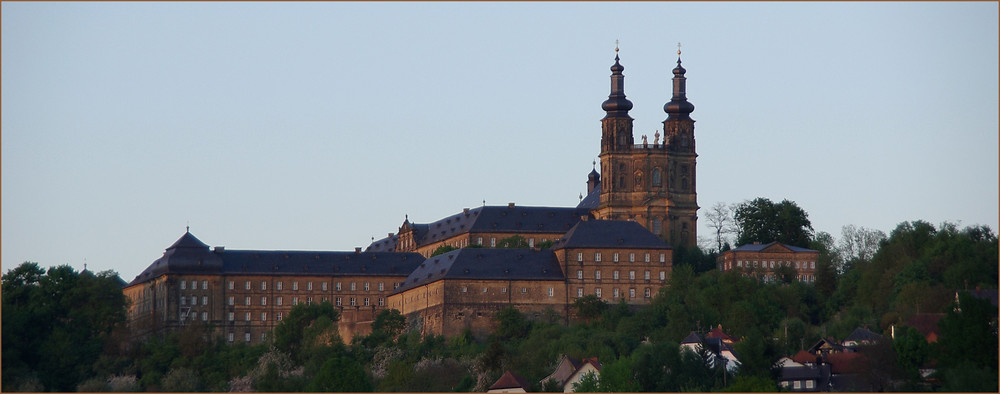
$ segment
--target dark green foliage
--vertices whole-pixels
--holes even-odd
[[[30,387],[36,384],[45,390],[58,391],[71,391],[94,374],[94,366],[109,343],[114,330],[124,325],[126,300],[121,290],[120,280],[115,272],[107,271],[94,274],[88,271],[78,273],[68,266],[51,267],[46,273],[35,263],[26,262],[6,273],[2,280],[2,377],[4,390],[14,390],[23,383]]]
[[[739,204],[736,208],[734,213],[738,235],[737,244],[742,245],[757,242],[764,244],[774,241],[801,247],[808,247],[813,235],[813,229],[806,212],[795,203],[786,199],[776,204],[766,198],[759,198]]]
[[[390,338],[394,338],[405,330],[406,326],[406,320],[397,309],[385,309],[378,314],[372,324],[372,328],[373,332],[378,332],[387,334]]]
[[[573,302],[572,307],[576,311],[577,316],[589,322],[601,316],[608,307],[607,303],[602,300],[595,295],[591,294],[577,299]]]
[[[498,312],[495,317],[497,323],[497,327],[492,335],[499,339],[505,340],[521,338],[527,333],[529,326],[529,322],[520,311],[513,307],[507,307]]]
[[[370,392],[373,388],[364,370],[363,366],[356,360],[346,354],[342,354],[327,359],[318,370],[314,377],[306,387],[306,391],[315,392]]]
[[[960,292],[958,300],[939,323],[941,336],[935,347],[939,358],[940,368],[944,370],[944,380],[947,388],[954,391],[980,391],[985,387],[992,392],[997,392],[998,345],[997,318],[998,309],[988,301],[973,296],[966,292]],[[981,368],[992,372],[992,378],[984,382],[977,382],[969,376],[976,376]]]
[[[459,248],[449,245],[442,245],[433,251],[430,257],[432,257],[447,253],[456,250],[460,249]]]
[[[288,315],[274,330],[274,345],[281,350],[296,355],[304,345],[308,345],[308,340],[313,339],[325,332],[317,332],[318,327],[309,328],[318,322],[326,328],[331,328],[331,324],[339,321],[339,314],[329,302],[309,305],[301,304],[294,306]],[[312,338],[307,338],[308,334],[313,334]]]

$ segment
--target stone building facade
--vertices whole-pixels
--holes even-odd
[[[803,282],[814,282],[816,277],[816,264],[819,255],[818,251],[775,242],[765,244],[756,243],[744,245],[722,253],[717,258],[717,268],[721,271],[736,271],[770,282],[778,280],[776,270],[783,266],[793,268],[796,280]]]
[[[603,108],[600,166],[606,183],[595,167],[588,177],[588,195],[575,207],[486,206],[469,209],[431,223],[414,223],[406,217],[397,232],[352,252],[229,250],[210,247],[187,232],[123,290],[131,302],[129,320],[137,336],[153,335],[195,323],[213,326],[232,343],[265,341],[271,330],[299,303],[329,302],[341,311],[341,334],[346,337],[370,330],[370,323],[381,310],[394,307],[405,314],[413,327],[426,333],[455,334],[467,328],[479,333],[491,330],[495,312],[512,305],[534,319],[572,319],[570,306],[579,297],[592,294],[607,301],[641,305],[649,302],[670,276],[673,245],[694,246],[696,240],[697,210],[693,105],[686,100],[685,73],[679,58],[673,72],[673,95],[665,107],[662,143],[658,132],[652,143],[634,144],[630,101],[625,98],[623,68],[616,54],[611,77],[611,93]],[[494,249],[505,237],[522,236],[530,248],[515,250]],[[443,245],[462,249],[437,256],[430,256]],[[542,244],[553,247],[540,251]]]

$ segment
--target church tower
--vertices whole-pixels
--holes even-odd
[[[634,106],[625,96],[623,71],[616,46],[615,64],[611,67],[611,93],[601,107],[607,112],[602,121],[602,134],[600,159],[601,175],[591,174],[587,189],[592,192],[595,179],[599,186],[599,204],[590,212],[599,219],[636,221],[672,245],[692,246],[696,244],[697,207],[694,178],[695,152],[694,148],[693,123],[689,115],[695,107],[686,100],[684,69],[679,65],[674,69],[673,97],[664,107],[669,117],[664,121],[663,141],[658,131],[651,144],[644,135],[641,144],[635,144],[633,137],[633,120],[627,112]]]
[[[669,175],[668,180],[672,206],[669,219],[671,236],[668,241],[673,245],[694,246],[697,242],[697,209],[698,211],[696,188],[696,155],[694,132],[694,120],[689,116],[694,110],[694,105],[687,101],[686,92],[686,71],[681,64],[679,44],[677,65],[672,71],[674,76],[672,80],[673,91],[671,100],[663,106],[668,116],[663,122],[664,142],[667,147]]]

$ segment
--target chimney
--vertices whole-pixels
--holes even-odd
[[[467,215],[468,215],[469,211],[469,208],[463,208],[463,213]]]
[[[358,254],[360,254],[362,250],[362,248],[360,247],[356,247],[355,249],[355,253]]]
[[[225,251],[225,247],[223,246],[216,246],[214,249],[215,252],[220,253],[218,252],[223,252]]]
[[[515,207],[515,203],[514,202],[510,202],[509,204],[508,202],[508,208],[512,208],[511,209]]]

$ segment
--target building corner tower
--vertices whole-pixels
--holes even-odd
[[[672,90],[672,99],[663,106],[668,116],[663,122],[664,142],[667,151],[669,172],[668,179],[671,208],[669,214],[670,237],[669,242],[673,245],[693,246],[697,244],[697,213],[698,209],[696,187],[696,154],[694,132],[694,120],[689,116],[694,110],[694,105],[687,101],[686,92],[686,70],[682,67],[680,56],[681,52],[678,48],[677,66],[673,69]]]

